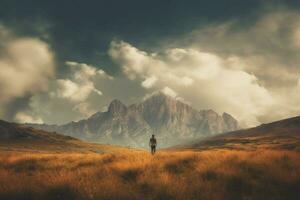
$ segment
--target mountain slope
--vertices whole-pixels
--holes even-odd
[[[42,130],[38,130],[33,128],[18,124],[7,122],[0,119],[0,151],[21,151],[19,152],[28,151],[48,151],[63,152],[67,151],[76,152],[97,152],[95,153],[103,152],[109,150],[116,150],[120,148],[106,145],[94,144],[84,142],[72,137],[63,135],[53,132],[47,132]]]
[[[269,148],[292,150],[296,150],[300,151],[300,116],[295,117],[274,122],[267,124],[263,124],[257,127],[252,128],[248,129],[235,131],[205,139],[195,143],[192,145],[185,146],[185,148],[211,149],[217,148],[238,149],[246,149]]]
[[[71,140],[79,140],[68,136],[66,136],[55,133],[49,133],[45,131],[39,130],[21,125],[0,120],[0,138],[1,142],[8,141],[23,141],[30,140],[43,141],[51,143],[59,142],[63,142]]]
[[[198,111],[190,106],[160,92],[158,92],[140,103],[131,105],[127,107],[120,100],[115,100],[111,102],[106,112],[98,112],[87,119],[76,122],[72,122],[64,125],[46,125],[30,124],[29,126],[49,131],[54,131],[91,141],[105,143],[124,145],[138,147],[146,147],[151,134],[155,134],[158,139],[160,148],[199,138],[213,135],[224,132],[237,130],[238,126],[238,122],[230,115],[225,113],[221,116],[212,110],[206,110]]]

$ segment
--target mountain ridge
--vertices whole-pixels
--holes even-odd
[[[130,146],[139,147],[146,147],[149,138],[151,134],[155,134],[159,139],[161,148],[182,142],[177,140],[191,140],[198,138],[209,136],[238,129],[238,122],[230,114],[226,113],[219,115],[214,110],[202,110],[198,111],[189,105],[184,103],[179,100],[165,94],[158,92],[138,103],[127,106],[117,99],[114,100],[110,103],[106,112],[97,112],[86,119],[61,125],[33,124],[27,124],[30,126],[48,131],[54,131],[90,141],[96,142]]]
[[[260,148],[278,149],[291,150],[295,150],[300,151],[300,116],[279,120],[265,124],[262,124],[256,127],[229,132],[211,137],[206,139],[194,142],[194,144],[186,145],[179,146],[174,148],[185,148],[208,149],[218,149],[222,148],[229,149],[243,149],[254,150]]]
[[[25,126],[24,125],[0,120],[0,150],[17,151],[49,151],[47,150],[56,151],[74,151],[81,150],[79,151],[85,150],[85,146],[88,144],[70,136],[62,135],[55,132],[49,132]]]

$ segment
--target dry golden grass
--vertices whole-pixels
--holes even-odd
[[[158,152],[155,156],[151,156],[148,152],[123,149],[109,153],[98,154],[94,153],[19,153],[15,152],[11,153],[5,152],[0,153],[0,199],[83,199],[87,200],[98,199],[105,199],[112,200],[116,199],[141,200],[155,199],[172,200],[180,199],[184,200],[191,199],[205,199],[209,200],[226,199],[230,200],[235,199],[268,199],[272,200],[281,199],[299,199],[300,179],[300,153],[291,151],[260,150],[254,151],[221,150],[199,151],[166,151]]]

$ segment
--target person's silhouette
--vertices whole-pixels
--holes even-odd
[[[149,145],[151,148],[151,153],[153,156],[156,151],[157,142],[155,137],[153,134],[151,138],[150,137]]]

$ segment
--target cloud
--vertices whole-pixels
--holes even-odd
[[[65,64],[70,67],[71,67],[71,72],[73,72],[73,78],[79,81],[85,81],[97,75],[102,76],[100,77],[106,78],[112,80],[113,78],[113,77],[109,75],[104,71],[101,69],[97,69],[97,67],[83,63],[80,63],[72,61],[66,61]]]
[[[298,23],[295,29],[294,29],[292,34],[291,37],[291,43],[293,47],[298,48],[300,49],[300,21],[299,24]]]
[[[80,103],[74,106],[73,108],[75,111],[79,111],[80,113],[84,115],[84,117],[88,117],[95,113],[96,111],[90,107],[92,106],[87,102],[83,102],[81,103]]]
[[[92,98],[93,93],[98,96],[102,96],[103,92],[96,88],[95,83],[100,80],[109,81],[115,80],[114,78],[101,69],[98,69],[97,67],[83,63],[76,62],[72,61],[68,61],[64,63],[69,67],[70,67],[70,71],[65,78],[61,79],[57,79],[56,82],[55,93],[51,93],[59,98],[65,99],[74,105],[72,110],[80,112],[83,116],[87,117],[98,110],[93,109],[91,97]]]
[[[57,80],[58,86],[58,96],[64,98],[65,98],[73,102],[81,102],[87,99],[91,92],[95,92],[99,95],[103,95],[101,94],[103,93],[95,88],[93,83],[91,82],[87,82],[80,84],[74,82],[68,79],[59,79]]]
[[[254,21],[246,24],[238,19],[220,23],[208,24],[179,37],[162,41],[158,52],[148,52],[137,48],[130,44],[123,41],[113,41],[110,47],[109,54],[114,61],[119,64],[124,74],[131,80],[140,83],[147,93],[169,87],[198,109],[205,108],[212,108],[219,112],[227,111],[239,119],[247,126],[251,126],[293,116],[300,115],[300,94],[298,84],[300,73],[300,22],[300,14],[294,10],[283,8],[276,8],[272,7],[263,10]],[[150,77],[156,77],[156,81],[148,87],[144,85]]]
[[[172,89],[168,87],[164,87],[161,91],[166,95],[170,96],[171,97],[176,98],[178,94],[173,90]]]
[[[204,25],[180,37],[158,42],[157,51],[142,50],[124,41],[112,41],[108,50],[108,54],[113,62],[120,67],[122,73],[116,73],[113,77],[109,75],[98,66],[72,61],[66,61],[67,72],[54,77],[54,63],[53,54],[46,43],[35,38],[24,38],[16,37],[6,28],[0,25],[0,115],[13,106],[12,102],[21,98],[30,99],[30,110],[15,109],[14,113],[19,111],[31,116],[39,116],[46,122],[60,123],[79,119],[99,110],[108,104],[113,99],[118,98],[128,105],[137,102],[158,90],[189,103],[197,109],[207,109],[211,108],[219,112],[227,112],[232,114],[247,126],[251,126],[300,114],[300,91],[299,87],[300,69],[300,13],[290,10],[281,8],[263,10],[253,21],[246,23],[237,19],[225,22]]]
[[[39,117],[34,117],[30,115],[23,112],[18,112],[15,117],[15,120],[20,123],[35,123],[42,124],[43,122],[43,120]]]
[[[253,73],[258,78],[260,83],[271,89],[288,87],[292,87],[298,79],[300,75],[300,67],[299,69],[300,60],[299,56],[300,50],[300,22],[300,14],[294,10],[281,8],[264,9],[253,22],[246,24],[238,19],[222,23],[203,26],[179,38],[167,42],[172,44],[181,46],[185,48],[191,48],[216,54],[222,57],[231,58],[233,62],[238,62],[234,65],[229,66],[244,70],[249,73]]]
[[[152,76],[147,78],[141,83],[142,87],[147,88],[147,89],[152,88],[157,81],[157,78],[154,76]]]
[[[112,98],[116,98],[116,96],[109,93],[112,91],[110,85],[114,84],[116,80],[98,67],[82,63],[71,61],[67,61],[66,64],[67,68],[65,74],[60,74],[59,78],[51,80],[47,91],[37,93],[30,97],[28,102],[28,106],[18,111],[31,116],[39,116],[45,123],[56,124],[61,124],[82,119],[87,117],[102,109],[103,106],[107,105]],[[113,87],[125,92],[127,86],[123,83]],[[14,120],[16,120],[15,116]]]
[[[2,26],[0,26],[0,108],[0,116],[3,116],[5,112],[5,108],[9,103],[18,98],[21,98],[29,94],[33,94],[40,91],[44,91],[47,89],[49,81],[54,75],[55,71],[55,67],[54,56],[46,43],[38,39],[26,37],[22,38],[14,36],[9,30]]]
[[[92,79],[98,75],[109,79],[113,79],[112,77],[108,75],[102,70],[98,70],[94,67],[86,64],[84,63],[80,63],[68,61],[65,64],[71,67],[71,75],[70,79],[58,79],[57,81],[58,89],[57,87],[57,92],[58,96],[69,100],[73,102],[82,102],[86,100],[90,95],[93,92],[101,96],[102,94],[101,90],[96,89]]]
[[[141,51],[129,44],[124,42],[117,43],[113,42],[109,52],[113,52],[112,59],[120,65],[124,73],[129,79],[140,80],[142,85],[146,89],[151,89],[162,90],[167,94],[174,97],[178,96],[178,94],[198,108],[212,108],[221,112],[225,111],[231,113],[239,118],[245,125],[249,126],[254,125],[259,123],[258,118],[269,106],[274,104],[275,101],[267,89],[258,84],[258,80],[256,76],[239,69],[232,69],[228,64],[227,59],[221,57],[216,54],[201,51],[194,49],[185,49],[181,48],[169,49],[161,53],[156,52],[153,54]],[[155,84],[148,84],[152,87],[145,87],[146,83],[151,83],[150,78],[143,79],[146,77],[155,77]],[[137,68],[135,59],[140,57]],[[129,50],[129,54],[125,53]]]

